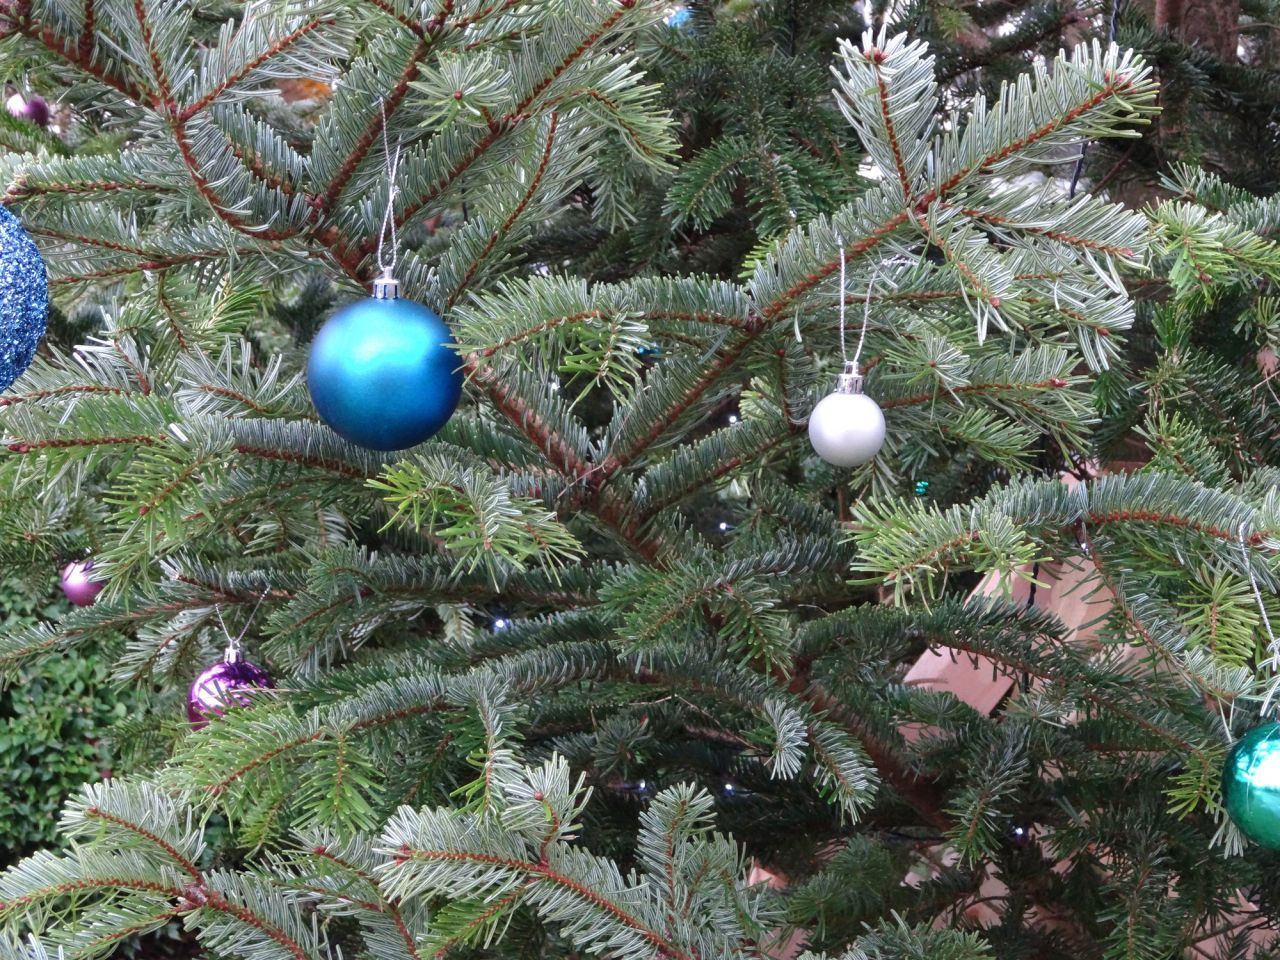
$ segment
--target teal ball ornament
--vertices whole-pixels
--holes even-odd
[[[46,328],[49,301],[47,269],[37,249],[14,216],[0,205],[0,390],[7,389],[30,365]]]
[[[1280,850],[1280,723],[1268,722],[1250,731],[1231,748],[1226,759],[1223,774],[1223,792],[1226,811],[1232,821],[1246,837],[1263,847]]]
[[[375,282],[374,297],[345,306],[325,322],[312,343],[307,366],[307,386],[320,418],[336,433],[355,445],[378,451],[395,451],[415,446],[437,433],[453,414],[461,396],[463,377],[455,340],[443,320],[427,306],[398,298],[396,281],[386,275]]]

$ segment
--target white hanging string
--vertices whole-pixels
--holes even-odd
[[[858,364],[865,342],[866,335],[869,323],[871,299],[882,263],[877,263],[868,281],[864,304],[864,313],[858,342],[852,362],[855,373],[858,369]]]
[[[845,251],[842,244],[839,249],[840,265],[839,330],[841,353],[846,372],[859,373],[858,363],[863,349],[869,324],[871,299],[875,288],[875,283],[883,263],[877,263],[868,281],[864,302],[864,311],[857,345],[852,360],[848,357],[846,343],[846,300],[847,296]]]
[[[846,297],[847,293],[846,278],[846,261],[844,247],[842,243],[839,249],[840,270],[839,299],[839,334],[842,359],[847,367],[848,363],[846,344]]]
[[[1274,670],[1280,666],[1280,643],[1274,633],[1259,585],[1253,571],[1246,538],[1248,520],[1241,523],[1238,533],[1242,557],[1268,638],[1271,656],[1264,665]],[[1261,711],[1264,715],[1269,712],[1272,700],[1277,690],[1277,683],[1273,681],[1267,691],[1262,704]]]
[[[387,129],[388,125],[384,99],[380,99],[380,107],[382,119],[382,137],[388,186],[388,196],[379,234],[376,256],[381,273],[385,276],[393,276],[397,265],[399,248],[397,227],[394,209],[399,190],[397,183],[397,177],[402,145],[398,140],[394,153],[390,147]],[[389,232],[391,243],[390,263],[384,262],[384,244]]]

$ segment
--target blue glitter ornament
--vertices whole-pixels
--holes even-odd
[[[0,205],[0,390],[7,389],[29,366],[46,329],[48,306],[48,282],[46,268],[37,249],[13,215]]]
[[[307,369],[307,386],[322,420],[341,437],[358,446],[379,451],[401,450],[419,444],[435,434],[449,419],[460,400],[463,378],[454,339],[442,319],[424,305],[398,298],[398,283],[387,273],[375,283],[374,296],[342,308],[323,325],[311,346]]]
[[[1222,786],[1226,811],[1233,822],[1245,836],[1259,845],[1273,849],[1280,849],[1280,723],[1268,722],[1250,731],[1233,746],[1227,756],[1223,771]]]

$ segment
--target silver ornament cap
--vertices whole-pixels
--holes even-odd
[[[808,429],[810,442],[819,457],[836,467],[854,467],[863,465],[873,459],[882,447],[886,432],[884,416],[876,402],[862,392],[863,379],[854,363],[846,362],[844,371],[838,376],[835,391],[820,400],[810,415]]]
[[[390,268],[384,268],[382,274],[374,280],[372,294],[374,299],[383,300],[394,300],[399,298],[399,281],[394,277]]]

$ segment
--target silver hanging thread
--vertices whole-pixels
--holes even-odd
[[[1280,643],[1275,636],[1258,582],[1253,571],[1247,544],[1246,533],[1248,525],[1247,519],[1240,526],[1238,533],[1242,559],[1251,584],[1252,589],[1268,638],[1271,657],[1266,663],[1273,671],[1280,666]],[[1262,714],[1269,712],[1272,700],[1276,692],[1277,684],[1273,682],[1265,695],[1261,709]]]
[[[846,306],[847,290],[845,250],[842,244],[839,249],[840,269],[839,327],[841,353],[844,366],[843,371],[837,379],[836,392],[841,393],[861,393],[864,379],[858,366],[869,323],[871,298],[881,264],[876,265],[868,282],[864,303],[864,312],[857,345],[852,361],[848,357],[846,339]]]
[[[269,587],[260,595],[240,633],[233,637],[227,628],[221,612],[220,605],[215,604],[215,613],[228,644],[224,651],[224,662],[231,663],[239,662],[241,655],[241,642],[252,624],[261,605],[270,591]]]
[[[399,191],[397,180],[402,144],[398,141],[395,150],[391,150],[388,134],[388,119],[384,100],[379,99],[382,122],[381,135],[384,149],[385,173],[388,184],[387,200],[380,228],[376,256],[381,275],[374,282],[374,297],[378,299],[395,299],[398,295],[398,282],[395,277],[399,249],[397,225],[395,215],[395,204]],[[389,234],[391,243],[391,250],[389,263],[384,258],[384,247]]]

